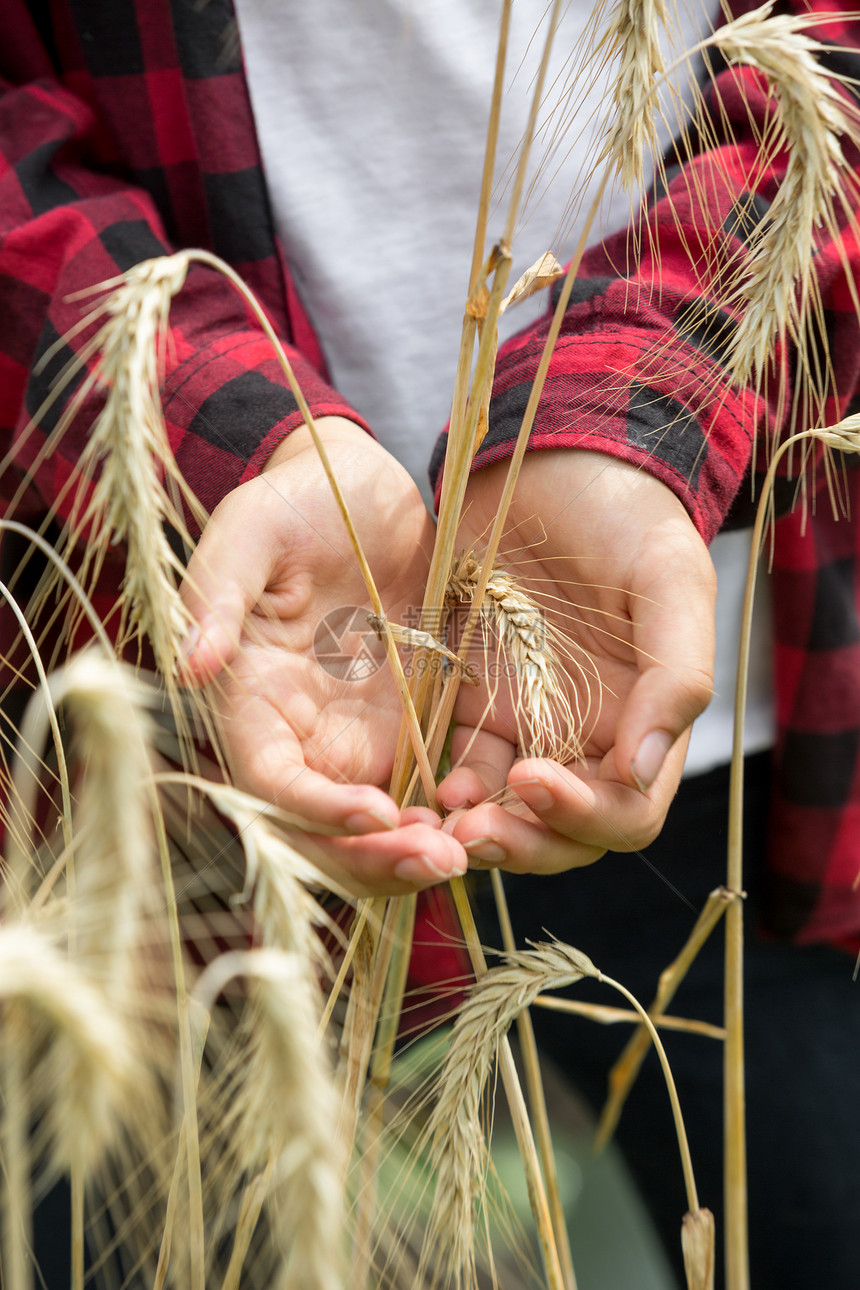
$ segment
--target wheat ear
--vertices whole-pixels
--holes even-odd
[[[487,579],[481,613],[494,628],[505,656],[513,667],[516,685],[515,712],[519,742],[524,755],[550,758],[563,762],[582,756],[578,735],[583,725],[583,714],[572,710],[563,681],[563,672],[556,645],[558,637],[539,605],[508,570],[495,566]],[[456,558],[445,593],[448,604],[460,602],[472,603],[481,580],[482,565],[473,552]]]
[[[422,1254],[424,1271],[435,1257],[443,1274],[443,1283],[460,1286],[475,1268],[474,1210],[487,1168],[487,1149],[481,1125],[481,1101],[500,1043],[516,1018],[543,990],[567,986],[586,976],[600,978],[600,973],[584,954],[557,941],[533,950],[505,955],[505,966],[490,970],[473,987],[458,1016],[446,1059],[439,1077],[438,1099],[428,1126],[430,1157],[436,1179],[434,1199]]]
[[[97,570],[109,545],[124,542],[127,550],[123,595],[123,619],[133,632],[149,636],[158,668],[168,680],[173,674],[179,648],[191,619],[179,595],[174,577],[182,577],[183,567],[167,540],[165,526],[172,526],[190,549],[191,539],[161,479],[173,459],[162,412],[160,388],[171,300],[184,284],[189,257],[182,254],[145,261],[128,271],[98,310],[108,317],[85,351],[98,353],[98,381],[107,391],[103,410],[95,421],[79,462],[79,470],[90,480],[98,476],[89,496],[77,499],[67,540],[70,550],[84,530],[92,533],[87,545],[86,567]],[[198,518],[203,518],[192,496],[185,496]],[[78,409],[73,398],[66,420],[70,420]]]
[[[746,276],[737,293],[745,311],[732,343],[733,366],[738,379],[747,379],[753,372],[763,375],[775,338],[783,339],[786,331],[797,340],[809,292],[810,267],[814,258],[816,230],[823,223],[832,228],[835,222],[834,199],[848,171],[839,136],[858,142],[857,115],[839,89],[840,79],[822,71],[816,57],[822,46],[801,32],[812,22],[812,15],[771,15],[774,0],[720,28],[710,41],[728,61],[760,70],[779,103],[779,138],[773,143],[787,145],[788,157],[784,177],[764,220],[754,234]]]
[[[147,1082],[126,1025],[94,980],[63,953],[55,938],[42,929],[10,923],[0,930],[0,996],[5,1012],[4,1033],[8,1046],[38,1057],[39,1066],[30,1080],[32,1103],[50,1122],[54,1166],[59,1172],[78,1162],[87,1172],[115,1138],[119,1127]],[[47,1042],[43,1049],[38,1042],[40,1037]]]
[[[234,1178],[254,1178],[271,1167],[275,1186],[268,1200],[278,1215],[272,1229],[283,1260],[282,1286],[291,1290],[338,1290],[342,1283],[339,1255],[343,1225],[340,1152],[334,1129],[338,1104],[325,1061],[320,1061],[318,994],[304,957],[272,949],[223,954],[204,971],[195,987],[195,998],[211,1013],[216,998],[233,978],[240,975],[248,979],[251,1002],[248,1042],[243,1051],[241,1078],[221,1127],[229,1138],[228,1150],[235,1165]],[[238,1285],[238,1269],[234,1267],[226,1286]]]
[[[643,158],[646,153],[658,156],[658,144],[655,123],[653,92],[656,80],[665,70],[658,37],[666,27],[667,15],[665,0],[618,0],[606,31],[597,48],[610,56],[618,56],[620,64],[612,95],[611,124],[599,161],[613,163],[623,186],[630,193],[641,192],[643,177]]]

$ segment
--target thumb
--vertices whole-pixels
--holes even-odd
[[[213,513],[189,562],[179,593],[194,619],[181,648],[181,677],[186,685],[203,685],[213,679],[235,659],[246,617],[257,603],[269,582],[276,555],[267,527],[239,497],[242,487]]]

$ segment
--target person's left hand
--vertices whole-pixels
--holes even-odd
[[[681,502],[660,480],[633,466],[597,452],[541,450],[526,454],[502,546],[506,563],[538,598],[548,617],[571,638],[574,658],[565,665],[568,695],[590,712],[580,732],[584,758],[566,763],[531,757],[519,747],[510,694],[501,691],[488,715],[488,689],[459,688],[451,750],[453,769],[438,788],[438,801],[451,815],[445,826],[465,847],[474,867],[498,866],[516,872],[553,872],[592,862],[605,852],[641,849],[659,833],[680,779],[691,725],[711,697],[716,579],[708,551]],[[480,546],[492,526],[508,465],[503,461],[476,473],[470,482],[461,530],[462,546]],[[507,807],[491,801],[507,786]]]

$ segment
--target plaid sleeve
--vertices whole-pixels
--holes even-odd
[[[91,337],[93,327],[69,334],[90,306],[68,298],[150,257],[175,249],[165,230],[161,207],[146,188],[116,176],[116,168],[88,163],[104,157],[103,125],[87,100],[46,75],[23,84],[0,81],[0,433],[5,464],[0,485],[7,499],[31,475],[23,510],[18,513],[42,514],[59,499],[68,497],[83,439],[101,403],[97,391],[88,396],[70,431],[51,452],[47,441],[83,374],[45,409],[53,382]],[[171,446],[190,486],[209,510],[229,491],[259,469],[279,441],[302,419],[258,325],[251,321],[234,291],[214,270],[194,266],[171,314],[171,334],[163,390]],[[314,415],[344,415],[363,424],[295,346],[287,347],[296,372]],[[51,349],[52,359],[41,368],[38,361]],[[59,514],[63,517],[68,500],[59,500]]]
[[[706,542],[719,530],[750,466],[754,444],[780,432],[792,414],[780,391],[790,389],[796,361],[792,345],[779,346],[764,394],[732,382],[726,356],[740,314],[724,302],[726,274],[740,265],[750,233],[766,213],[784,173],[785,153],[775,155],[766,169],[758,160],[758,140],[773,123],[776,106],[761,76],[749,68],[723,69],[709,90],[710,138],[719,142],[668,171],[666,191],[650,206],[644,226],[635,236],[625,229],[585,255],[549,369],[529,447],[533,448],[584,447],[629,460],[656,475],[680,497]],[[860,380],[860,344],[851,283],[860,266],[856,238],[849,234],[834,243],[823,233],[813,266],[831,352],[836,355],[828,412],[844,408]],[[500,349],[490,415],[490,429],[472,469],[511,455],[550,323],[549,314]],[[820,12],[823,22],[809,33],[825,42],[844,42],[847,51],[832,59],[843,74],[859,68],[860,22],[839,18],[833,0],[797,1],[792,8]],[[439,479],[445,441],[439,442],[430,471]]]

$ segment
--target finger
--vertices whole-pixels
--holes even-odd
[[[606,848],[557,833],[533,818],[525,819],[496,804],[482,804],[460,816],[453,825],[452,836],[462,844],[472,868],[502,868],[510,872],[549,874],[591,864],[601,856]]]
[[[247,485],[228,498],[213,514],[188,565],[179,593],[195,620],[183,646],[182,679],[188,684],[201,685],[215,678],[235,657],[246,615],[257,603],[269,583],[278,549],[273,541],[271,528],[248,503],[256,495],[263,509],[269,500],[262,490]]]
[[[622,851],[639,850],[651,843],[662,828],[682,771],[686,740],[682,739],[665,760],[660,772],[646,794],[620,781],[614,771],[614,759],[611,753],[598,768],[589,767],[587,774],[579,775],[569,768],[547,759],[518,762],[507,779],[509,786],[542,823],[557,834],[603,850]]]
[[[438,819],[433,823],[415,821],[393,831],[346,838],[314,838],[310,856],[320,867],[358,896],[377,895],[398,895],[432,886],[465,873],[468,861],[462,846],[452,837],[438,829]]]
[[[437,799],[446,811],[472,806],[501,791],[516,754],[516,748],[509,740],[486,730],[475,730],[465,726],[457,726],[451,735],[451,760],[454,768],[441,782],[437,791]]]
[[[634,644],[638,652],[640,672],[622,707],[616,732],[615,757],[617,773],[627,783],[645,791],[654,783],[671,748],[709,703],[713,690],[715,580],[710,559],[702,546],[701,553],[687,551],[691,558],[680,572],[674,563],[656,589],[633,602]]]

